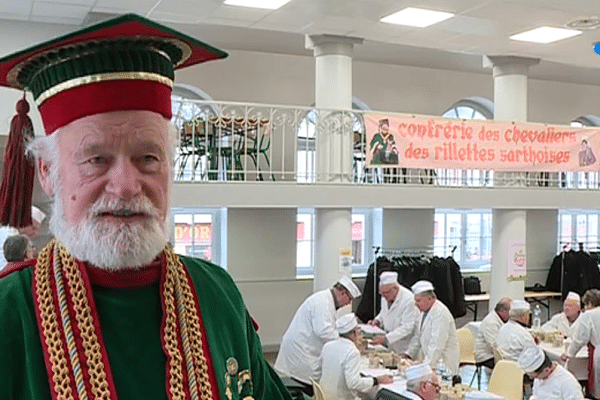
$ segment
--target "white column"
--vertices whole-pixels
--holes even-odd
[[[330,35],[306,35],[306,48],[314,50],[316,71],[315,94],[315,106],[318,111],[316,149],[316,163],[317,181],[322,182],[350,182],[352,171],[352,138],[351,119],[348,112],[352,107],[352,54],[354,44],[361,44],[363,39]],[[339,249],[351,249],[351,208],[346,208],[316,208],[315,213],[314,280],[313,287],[315,291],[330,287],[339,277]],[[334,110],[346,110],[344,113]]]
[[[493,238],[492,261],[490,279],[490,297],[489,310],[491,311],[500,298],[507,296],[517,299],[523,299],[524,281],[509,282],[508,278],[509,268],[509,247],[512,242],[517,241],[525,244],[526,255],[528,251],[526,240],[527,236],[527,216],[525,210],[509,210],[495,209],[493,213]],[[540,59],[535,59],[511,56],[485,56],[483,62],[485,67],[493,67],[494,89],[494,119],[505,121],[527,121],[527,80],[529,67],[538,63]],[[494,180],[495,185],[505,185],[508,179],[511,185],[523,185],[526,181],[523,175],[511,173],[495,173]]]

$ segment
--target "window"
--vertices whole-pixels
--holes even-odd
[[[492,210],[480,210],[436,209],[434,223],[434,254],[441,257],[446,257],[452,255],[463,271],[486,271],[490,269],[492,254]]]
[[[494,115],[494,103],[488,99],[481,97],[469,97],[460,100],[452,105],[449,109],[444,112],[442,116],[446,118],[471,120],[476,119],[482,120],[493,119]],[[493,186],[493,171],[481,170],[436,169],[438,184],[444,186],[469,186],[474,187]]]
[[[226,257],[226,208],[210,209],[212,208],[172,208],[172,233],[171,242],[176,253],[204,259],[225,267],[227,262]]]
[[[600,187],[599,175],[598,172],[565,172],[561,173],[561,187],[568,188],[596,188]],[[570,122],[570,126],[575,128],[590,127],[600,127],[600,117],[593,115],[585,115],[574,119]]]
[[[564,248],[579,249],[580,242],[585,250],[593,250],[597,249],[599,244],[598,240],[599,236],[599,222],[600,210],[583,210],[569,209],[567,210],[559,210],[558,245],[556,250],[560,251]]]
[[[297,174],[296,178],[298,182],[307,183],[313,183],[317,180],[315,171],[316,159],[315,155],[316,127],[319,119],[318,112],[314,109],[312,109],[305,114],[298,127],[297,136]],[[357,113],[352,113],[352,127],[353,131],[357,137],[364,136],[365,130],[364,121],[361,114]],[[353,98],[352,103],[352,108],[356,110],[369,110],[368,106],[358,98]],[[361,167],[364,171],[364,157],[361,157],[362,165],[354,165],[355,171]],[[359,146],[363,143],[358,139]],[[355,152],[359,150],[355,146]],[[355,145],[358,143],[355,139]]]
[[[358,275],[366,275],[368,267],[374,258],[372,248],[376,243],[380,244],[381,240],[381,209],[365,208],[353,208],[352,213],[352,224],[351,229],[352,243],[351,241],[353,274]],[[297,277],[312,277],[314,272],[314,208],[298,208],[297,223]]]

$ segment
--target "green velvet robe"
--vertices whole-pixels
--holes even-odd
[[[167,399],[166,386],[166,357],[161,346],[160,330],[162,319],[162,312],[158,281],[143,286],[124,289],[93,284],[93,294],[119,400]],[[201,260],[183,257],[183,261],[189,271],[196,290],[210,350],[214,373],[218,382],[220,399],[227,400],[226,391],[227,360],[233,357],[237,360],[239,372],[249,368],[253,385],[245,384],[241,394],[238,393],[237,376],[230,376],[233,399],[243,399],[247,396],[268,400],[291,399],[284,385],[264,358],[260,342],[244,305],[241,295],[229,275],[222,268]],[[0,400],[49,400],[51,395],[36,318],[31,286],[33,267],[29,266],[11,273],[0,280]]]

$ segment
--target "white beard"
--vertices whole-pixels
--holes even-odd
[[[57,193],[52,208],[52,213],[49,224],[52,232],[74,258],[87,262],[99,268],[112,271],[140,268],[152,262],[163,249],[167,240],[166,221],[160,218],[160,214],[147,197],[141,196],[128,201],[116,198],[105,196],[99,199],[90,209],[84,221],[76,226],[72,225],[67,221],[64,209],[62,193]],[[120,225],[104,221],[99,213],[118,212],[144,213],[147,217],[143,222],[133,222]]]

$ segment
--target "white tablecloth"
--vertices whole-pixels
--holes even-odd
[[[551,360],[555,361],[564,366],[574,375],[577,380],[587,380],[588,372],[587,363],[588,365],[588,353],[587,346],[582,347],[575,357],[568,360],[565,366],[565,362],[562,361],[561,356],[565,351],[564,346],[556,347],[544,342],[543,341],[540,345],[548,355]]]

